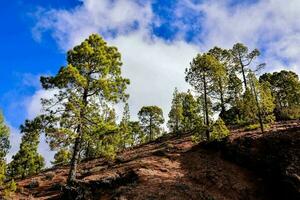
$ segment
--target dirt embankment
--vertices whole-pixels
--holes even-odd
[[[57,168],[18,182],[19,190],[14,199],[64,199],[68,197],[72,199],[117,199],[122,200],[129,199],[141,200],[168,199],[173,200],[180,199],[210,200],[214,199],[218,200],[277,199],[297,199],[299,195],[300,172],[299,167],[300,128],[291,128],[287,130],[280,129],[263,135],[256,132],[237,132],[225,140],[220,142],[204,143],[196,145],[192,143],[190,135],[174,136],[167,136],[150,143],[133,148],[120,153],[115,161],[107,161],[101,158],[81,163],[78,174],[79,180],[77,187],[71,188],[63,196],[64,185],[68,171],[65,167]]]

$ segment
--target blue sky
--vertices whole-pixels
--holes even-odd
[[[166,117],[168,111],[173,89],[177,86],[181,91],[190,88],[184,81],[184,70],[197,52],[203,52],[214,46],[229,48],[236,42],[244,42],[250,49],[258,48],[263,52],[259,60],[267,63],[267,71],[286,69],[294,70],[299,74],[300,58],[300,25],[298,21],[300,6],[300,1],[296,0],[285,1],[277,0],[246,0],[242,1],[226,0],[132,0],[45,0],[41,1],[33,0],[17,0],[7,1],[0,8],[1,27],[0,38],[0,72],[2,76],[0,80],[0,107],[12,129],[13,146],[10,156],[14,154],[17,149],[20,137],[18,131],[18,126],[27,118],[32,118],[41,112],[39,98],[52,96],[39,87],[39,76],[55,74],[60,67],[65,64],[65,52],[91,34],[96,32],[102,35],[109,43],[118,47],[123,57],[124,69],[124,75],[131,79],[132,83],[128,90],[130,97],[129,103],[132,117],[136,119],[136,114],[141,106],[154,104],[162,107]],[[40,150],[42,154],[47,154],[48,150],[44,141]]]

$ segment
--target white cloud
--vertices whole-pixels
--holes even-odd
[[[53,36],[64,50],[66,50],[80,42],[92,33],[99,32],[109,37],[112,33],[119,34],[125,34],[137,28],[146,28],[153,17],[150,3],[146,1],[142,4],[132,0],[117,0],[113,1],[107,0],[83,0],[81,5],[71,10],[40,10],[37,14],[39,21],[33,29],[34,37],[38,40],[40,40],[44,31],[51,30]]]
[[[140,108],[145,105],[157,105],[163,108],[166,117],[169,110],[172,94],[175,87],[178,87],[179,90],[186,91],[188,86],[184,79],[184,72],[186,67],[188,67],[190,61],[197,52],[197,47],[182,41],[177,41],[172,43],[168,43],[158,38],[151,39],[146,37],[142,32],[136,32],[125,36],[121,36],[111,40],[111,43],[117,45],[122,55],[122,59],[124,64],[123,68],[124,76],[130,78],[131,83],[128,89],[130,96],[129,101],[131,112],[136,120],[136,115]]]
[[[30,119],[36,118],[35,117],[42,113],[42,109],[41,100],[42,98],[47,99],[53,97],[56,92],[55,90],[46,90],[40,89],[36,91],[35,94],[28,99],[27,100],[27,106],[26,104],[27,117]]]
[[[197,41],[201,43],[201,49],[205,50],[214,46],[219,46],[229,48],[236,42],[242,42],[253,48],[258,48],[264,50],[262,59],[267,63],[268,70],[272,71],[276,69],[284,68],[295,70],[300,74],[300,67],[295,68],[295,65],[300,66],[300,59],[298,55],[300,54],[300,26],[298,18],[300,7],[300,1],[296,0],[285,1],[277,0],[261,0],[256,2],[244,3],[240,3],[237,5],[232,5],[232,1],[212,1],[208,0],[201,3],[195,3],[191,0],[184,0],[184,6],[178,7],[179,11],[187,7],[195,12],[200,12],[203,14],[202,19],[198,21],[199,26],[203,30]]]
[[[11,147],[7,156],[6,155],[7,162],[10,162],[12,158],[12,156],[16,154],[19,149],[19,145],[21,141],[21,136],[23,135],[21,135],[19,130],[10,125],[9,124],[10,132],[10,143]]]

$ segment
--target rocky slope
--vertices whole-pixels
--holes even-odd
[[[117,199],[121,200],[130,199],[142,200],[167,199],[195,199],[199,200],[226,199],[230,200],[247,199],[300,199],[300,162],[299,158],[300,150],[300,132],[299,121],[283,124],[275,124],[270,131],[264,134],[255,131],[249,132],[233,131],[231,136],[219,142],[202,143],[197,145],[192,143],[190,135],[174,136],[166,136],[153,142],[120,152],[115,161],[108,161],[102,158],[87,161],[82,163],[78,173],[79,181],[77,187],[65,189],[64,185],[68,171],[66,167],[60,167],[46,171],[37,175],[18,182],[19,189],[14,199],[64,199],[68,197],[72,199]]]

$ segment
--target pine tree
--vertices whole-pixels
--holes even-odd
[[[173,94],[173,96],[172,103],[170,112],[169,113],[169,119],[167,124],[170,131],[177,134],[181,131],[183,119],[183,110],[182,99],[182,95],[180,95],[176,87]]]
[[[225,122],[227,124],[238,124],[241,122],[241,118],[242,112],[241,114],[242,106],[242,93],[243,91],[242,82],[234,72],[230,72],[229,76],[228,91],[228,97],[227,101],[230,108],[224,113],[221,113],[220,116]]]
[[[97,126],[91,128],[92,131],[88,134],[84,134],[82,144],[82,151],[85,152],[81,155],[81,159],[90,159],[102,156],[106,157],[110,159],[114,158],[118,150],[121,139],[120,132],[118,126],[116,122],[116,115],[115,110],[103,102],[101,104],[101,110],[99,110],[98,122]]]
[[[134,139],[134,145],[137,145],[145,143],[147,140],[147,136],[144,131],[143,131],[141,126],[139,122],[140,121],[130,121],[129,124],[131,134]]]
[[[258,49],[255,49],[250,52],[249,51],[248,46],[247,48],[244,44],[238,43],[233,46],[233,47],[230,51],[231,54],[233,59],[234,66],[234,70],[237,71],[242,74],[244,86],[246,91],[248,86],[247,81],[247,75],[250,69],[250,66],[251,64],[254,60],[256,58],[260,55],[260,53]],[[258,70],[263,67],[264,67],[265,64],[263,63],[261,64],[259,64],[256,70]]]
[[[9,150],[10,146],[9,138],[10,132],[9,127],[5,124],[3,114],[2,116],[2,112],[0,112],[0,187],[4,186],[4,182],[6,175],[6,162],[5,158]]]
[[[181,94],[182,96],[182,127],[183,131],[187,132],[194,131],[202,125],[203,123],[202,119],[200,115],[199,105],[204,105],[202,104],[198,104],[197,100],[194,97],[189,90],[187,93],[183,93]]]
[[[213,85],[212,90],[214,97],[214,99],[218,99],[219,102],[215,108],[215,110],[220,111],[220,115],[224,114],[226,110],[226,107],[228,95],[229,75],[231,59],[231,56],[228,50],[222,49],[218,47],[214,47],[214,48],[209,50],[208,54],[211,55],[216,58],[219,62],[219,64],[213,66],[212,75],[213,81]]]
[[[66,165],[70,163],[71,158],[72,154],[71,154],[70,150],[66,149],[60,149],[54,156],[54,161],[50,162],[54,165]]]
[[[247,79],[249,84],[249,88],[247,88],[242,98],[240,109],[241,111],[241,125],[252,125],[259,124],[261,131],[264,132],[265,125],[274,121],[273,111],[275,107],[274,100],[273,96],[272,96],[269,84],[267,82],[263,82],[259,83],[254,73],[250,71],[248,74]]]
[[[209,140],[210,136],[209,128],[210,126],[209,109],[209,98],[212,93],[213,79],[213,70],[215,66],[220,65],[220,63],[214,56],[207,54],[201,54],[203,55],[198,54],[193,60],[191,64],[189,69],[186,69],[186,81],[191,84],[200,95],[203,99],[205,122],[206,128],[207,126],[206,135],[207,139]]]
[[[5,124],[4,119],[4,118],[1,111],[0,112],[0,160],[4,160],[6,155],[7,155],[8,151],[10,147],[9,137],[10,133],[9,127]]]
[[[72,147],[72,158],[70,164],[70,170],[68,178],[68,185],[72,184],[76,179],[77,165],[80,159],[80,153],[84,145],[82,145],[85,138],[90,139],[93,135],[93,141],[97,140],[101,142],[106,137],[110,138],[112,134],[116,133],[117,129],[111,127],[111,124],[106,124],[103,117],[100,113],[102,109],[101,102],[118,102],[121,100],[125,100],[129,97],[125,93],[126,88],[130,81],[122,77],[121,72],[121,56],[116,47],[108,46],[106,42],[97,34],[93,34],[87,38],[84,42],[70,50],[67,55],[67,66],[62,67],[56,76],[42,77],[41,82],[44,89],[55,89],[59,91],[52,99],[43,99],[42,102],[45,114],[52,117],[52,122],[47,129],[47,136],[50,140],[59,141],[65,146],[68,145]]]
[[[0,194],[3,199],[12,199],[12,194],[16,191],[17,187],[15,181],[12,179],[8,181],[7,172],[7,166],[5,158],[8,152],[10,147],[10,143],[9,139],[10,131],[9,127],[5,124],[4,119],[4,118],[1,111],[0,112],[0,187],[1,191]]]
[[[164,122],[163,113],[162,109],[157,106],[146,106],[142,107],[138,114],[141,124],[143,130],[147,136],[148,137],[147,141],[151,141],[160,136],[161,132],[161,126]]]
[[[211,139],[214,140],[220,140],[225,137],[229,135],[230,133],[230,132],[226,126],[224,122],[220,117],[212,126]]]
[[[272,95],[271,89],[270,88],[270,84],[267,82],[260,82],[259,85],[259,90],[260,102],[262,118],[264,124],[268,124],[273,122],[275,121],[274,110],[276,106],[274,102],[275,102],[275,98]]]
[[[132,134],[130,124],[129,126],[130,120],[130,116],[129,107],[128,103],[125,103],[122,119],[119,126],[120,130],[120,150],[125,148],[128,147],[132,146],[134,143],[134,139]]]
[[[19,151],[12,157],[12,161],[9,165],[8,169],[10,177],[19,177],[24,178],[25,176],[32,175],[41,171],[45,164],[44,159],[38,152],[38,147],[40,140],[40,134],[42,127],[42,123],[41,118],[38,117],[31,121],[27,119],[24,124],[20,128],[23,135]]]
[[[259,79],[260,82],[267,82],[270,84],[270,88],[272,93],[272,95],[275,99],[276,108],[275,113],[277,120],[298,119],[300,118],[300,83],[299,78],[297,74],[291,71],[283,70],[279,72],[269,73],[263,74]]]
[[[241,112],[241,120],[239,125],[243,125],[243,126],[252,124],[256,124],[258,122],[257,113],[258,113],[257,106],[256,102],[255,97],[252,92],[248,87],[242,97],[242,100],[240,108]]]

